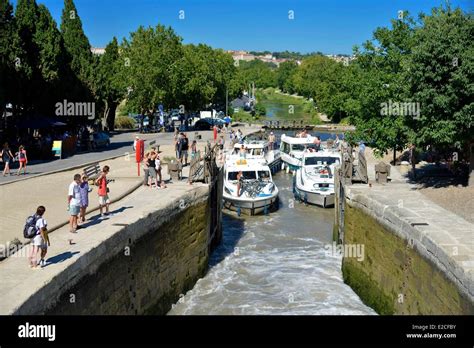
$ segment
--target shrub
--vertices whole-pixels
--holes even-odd
[[[266,111],[265,107],[261,104],[257,104],[255,107],[255,114],[258,116],[262,116],[266,115]]]
[[[126,116],[118,116],[115,121],[115,125],[117,129],[134,129],[135,127],[135,121],[133,118]]]

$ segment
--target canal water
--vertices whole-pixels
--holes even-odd
[[[332,253],[332,230],[335,210],[304,205],[294,200],[292,190],[292,175],[281,172],[274,176],[274,180],[280,191],[280,209],[266,216],[259,216],[239,218],[234,216],[224,215],[223,224],[223,241],[210,257],[210,268],[207,274],[195,284],[194,288],[182,296],[168,314],[173,315],[203,315],[207,314],[220,315],[359,315],[376,314],[371,308],[367,307],[342,279],[341,266],[342,257],[336,253]]]

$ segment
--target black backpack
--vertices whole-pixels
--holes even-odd
[[[183,138],[182,141],[182,148],[183,150],[187,150],[189,145],[188,143],[188,139],[187,138]]]
[[[37,234],[36,222],[41,217],[33,213],[33,215],[28,217],[25,224],[23,233],[24,237],[25,238],[29,239],[34,238]]]

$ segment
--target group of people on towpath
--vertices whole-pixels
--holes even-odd
[[[162,188],[163,190],[166,186],[162,177],[162,165],[160,157],[158,152],[156,148],[152,147],[151,149],[144,154],[143,165],[144,176],[144,180],[143,185],[152,188],[154,183],[156,189]]]
[[[31,269],[38,269],[46,265],[45,258],[50,241],[48,234],[47,222],[44,215],[47,209],[43,206],[39,206],[34,214],[27,218],[24,229],[24,237],[30,239],[32,245],[28,258]],[[69,184],[67,198],[67,210],[69,213],[69,229],[70,233],[77,233],[78,229],[82,228],[81,224],[86,221],[85,217],[87,209],[89,205],[89,194],[92,190],[89,185],[87,174],[74,174],[73,181]],[[93,183],[98,187],[97,191],[100,209],[100,220],[112,215],[109,211],[110,199],[108,195],[109,192],[107,176],[110,170],[109,166],[104,166],[98,178]],[[38,254],[40,254],[40,258],[38,261]]]

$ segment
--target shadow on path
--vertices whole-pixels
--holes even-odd
[[[79,251],[73,252],[68,251],[49,258],[46,261],[46,267],[52,264],[55,264],[60,263],[68,259],[69,259],[75,255],[80,253]]]
[[[81,225],[81,229],[83,229],[99,224],[103,221],[109,220],[110,219],[114,217],[115,216],[107,216],[102,219],[101,218],[100,214],[96,214],[88,219],[87,222]],[[121,213],[127,209],[131,209],[135,206],[124,206],[126,207],[121,207],[117,209],[110,211],[111,214],[115,215]]]

